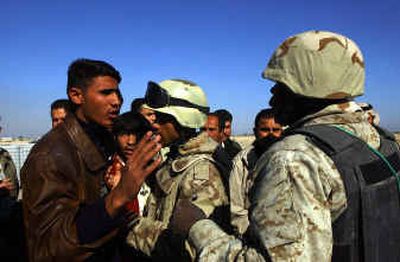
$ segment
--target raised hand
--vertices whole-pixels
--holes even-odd
[[[134,151],[128,158],[121,170],[121,178],[118,184],[105,199],[106,203],[106,210],[112,217],[127,203],[136,197],[140,189],[142,184],[148,175],[152,173],[159,165],[161,162],[161,158],[157,155],[161,148],[160,139],[158,135],[154,136],[152,132],[148,132],[135,147]]]

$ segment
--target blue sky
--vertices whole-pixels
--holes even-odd
[[[180,0],[139,1],[63,0],[3,0],[0,12],[0,108],[2,136],[39,136],[50,130],[49,106],[53,100],[66,97],[66,73],[69,63],[75,59],[83,57],[108,61],[121,72],[123,79],[120,85],[125,101],[121,112],[128,110],[131,99],[143,96],[148,80],[159,81],[170,78],[186,78],[199,84],[206,92],[211,109],[226,108],[234,114],[234,134],[251,132],[254,116],[260,109],[268,106],[270,82],[261,78],[261,73],[274,49],[288,36],[312,29],[335,31],[352,38],[363,50],[366,66],[366,94],[357,101],[368,101],[381,113],[381,125],[392,130],[400,130],[399,104],[400,98],[399,84],[400,66],[400,0],[364,1],[337,0],[333,1],[205,0],[200,1]]]

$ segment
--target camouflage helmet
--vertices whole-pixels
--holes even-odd
[[[191,128],[200,128],[204,126],[209,109],[206,96],[202,89],[196,84],[190,81],[178,79],[172,79],[168,80],[165,80],[157,84],[156,82],[149,81],[145,97],[146,103],[149,107],[157,112],[159,112],[171,115],[177,120],[180,125]]]
[[[283,83],[291,89],[296,94],[308,97],[326,99],[336,99],[351,98],[362,95],[364,91],[365,72],[363,56],[360,49],[353,41],[346,37],[335,33],[323,31],[308,31],[291,37],[285,40],[274,52],[266,68],[263,72],[263,77],[270,80]]]

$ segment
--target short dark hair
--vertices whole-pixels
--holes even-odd
[[[52,111],[56,109],[60,109],[60,108],[64,109],[66,113],[67,113],[71,112],[72,108],[71,106],[71,102],[67,99],[57,99],[51,103],[50,110]]]
[[[68,71],[67,90],[68,90],[72,87],[78,87],[82,89],[87,88],[93,78],[100,76],[109,76],[115,79],[119,84],[121,81],[121,77],[119,72],[111,65],[103,61],[87,59],[82,58],[74,61],[69,65]]]
[[[153,130],[153,129],[150,124],[141,114],[137,113],[129,112],[125,112],[117,117],[114,121],[113,125],[112,132],[115,136],[117,136],[125,134],[134,134],[136,135],[138,140],[142,138],[147,132]]]
[[[254,127],[258,127],[257,126],[261,118],[275,118],[275,113],[273,109],[269,108],[267,109],[263,109],[258,112],[255,118],[254,125]]]
[[[233,121],[233,117],[231,113],[228,110],[224,109],[220,109],[213,112],[218,115],[219,115],[219,117],[220,121],[221,121],[225,124],[226,121],[232,122]]]
[[[207,116],[216,117],[218,120],[218,129],[221,133],[224,130],[225,126],[225,122],[222,118],[220,114],[218,114],[215,112],[211,112],[207,114]]]
[[[131,104],[131,112],[138,113],[139,113],[139,112],[141,108],[145,103],[145,99],[143,98],[137,98],[133,100]]]

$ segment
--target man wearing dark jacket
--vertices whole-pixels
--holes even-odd
[[[231,139],[232,127],[233,116],[230,112],[224,109],[219,109],[214,112],[218,117],[220,122],[223,123],[223,135],[221,145],[231,160],[236,156],[236,154],[242,150],[242,148],[239,143]]]
[[[106,261],[115,260],[119,255],[115,246],[118,230],[129,218],[122,207],[136,196],[145,177],[159,165],[159,159],[148,165],[149,160],[153,158],[160,148],[158,144],[159,136],[152,140],[150,132],[140,141],[133,154],[128,158],[124,167],[117,172],[122,172],[121,182],[109,194],[104,184],[103,176],[108,164],[107,160],[114,152],[114,145],[110,131],[114,119],[118,116],[122,100],[118,86],[121,79],[119,72],[107,62],[85,59],[75,60],[69,67],[68,74],[67,94],[73,105],[74,113],[69,115],[63,124],[47,133],[33,148],[22,170],[24,222],[26,230],[28,253],[30,261],[43,261],[52,260],[61,261],[102,260]]]

